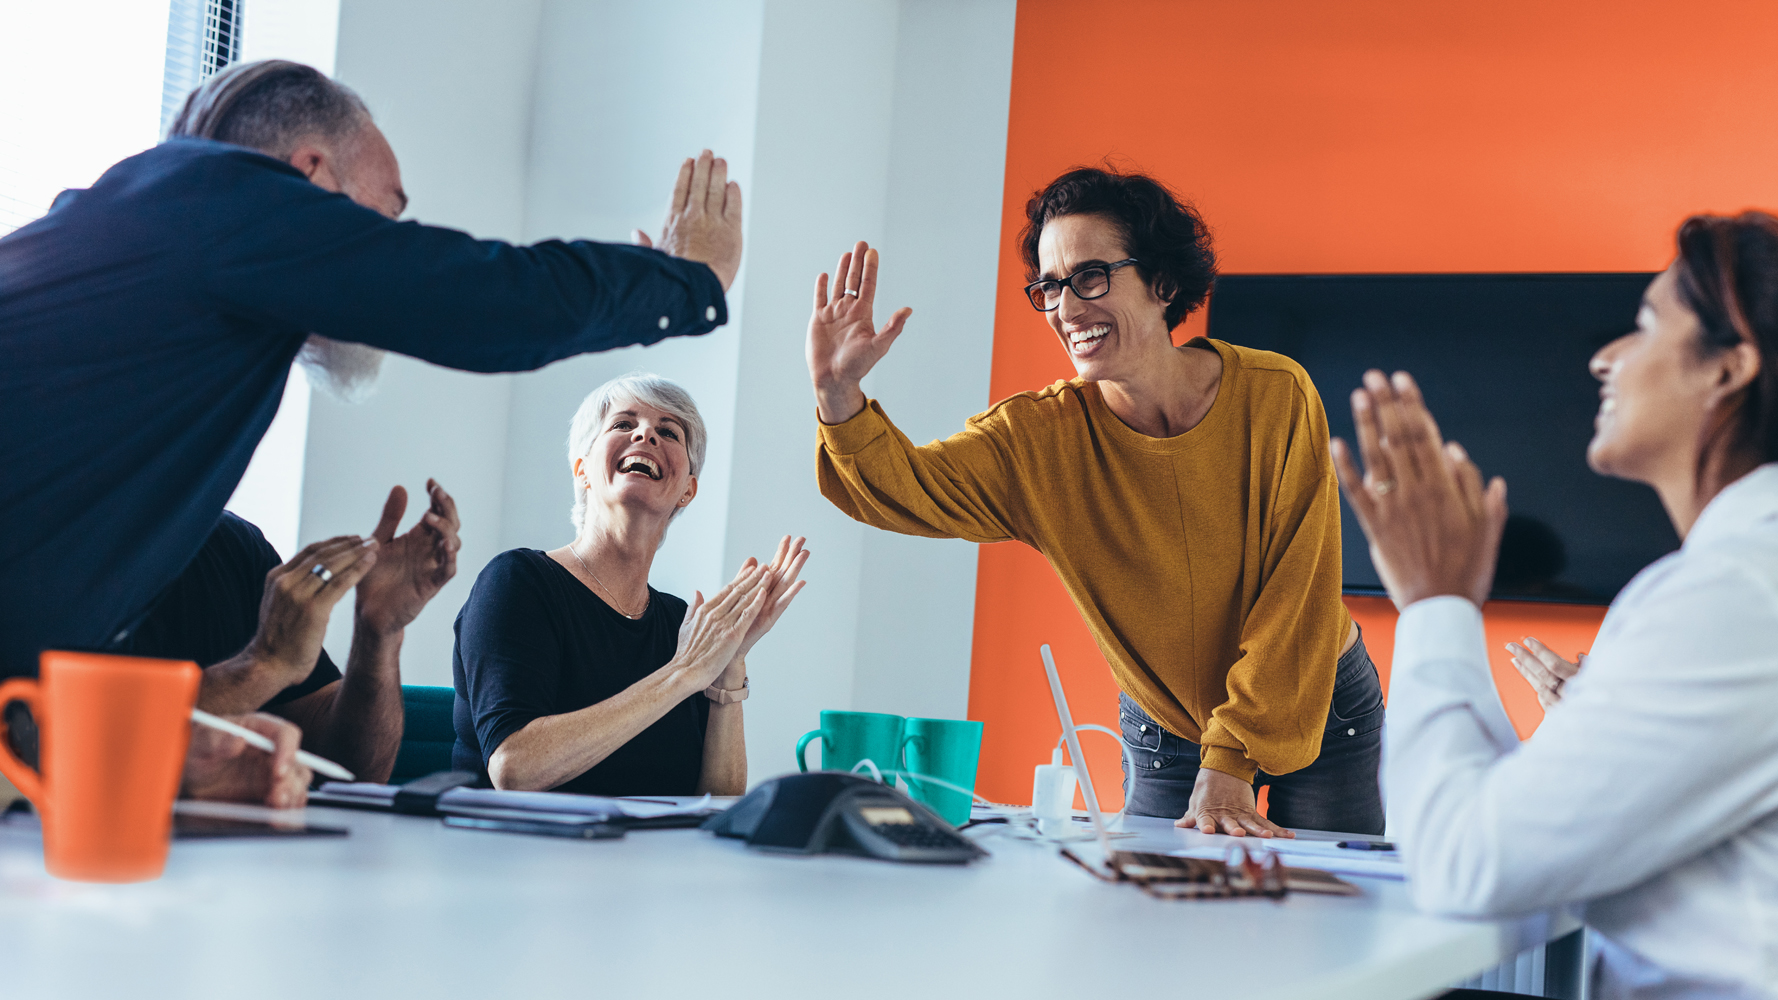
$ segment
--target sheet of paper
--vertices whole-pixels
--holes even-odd
[[[611,798],[552,792],[525,792],[490,789],[457,788],[444,793],[438,800],[439,811],[450,813],[471,809],[493,809],[586,817],[609,817],[619,815],[635,819],[649,819],[667,816],[696,815],[711,812],[715,807],[709,794],[702,797],[639,797]]]
[[[317,790],[321,796],[317,804],[324,804],[327,796],[337,796],[344,799],[380,804],[387,806],[392,804],[398,787],[393,785],[364,782],[346,782],[330,781],[325,783]]]
[[[628,818],[642,819],[681,815],[693,815],[713,811],[717,808],[711,795],[707,794],[699,798],[673,802],[670,797],[655,798],[643,797],[625,797],[612,800]]]
[[[1332,841],[1270,839],[1258,845],[1279,855],[1284,864],[1291,867],[1313,868],[1335,873],[1403,880],[1405,876],[1399,854],[1395,852],[1360,851],[1342,848]],[[1174,856],[1226,860],[1228,846],[1205,846],[1167,852]]]

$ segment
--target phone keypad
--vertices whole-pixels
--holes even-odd
[[[885,824],[871,827],[872,831],[888,840],[899,847],[918,848],[955,848],[962,839],[954,834],[916,824]]]

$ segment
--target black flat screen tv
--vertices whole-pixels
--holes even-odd
[[[1228,275],[1218,278],[1208,312],[1208,335],[1234,344],[1282,353],[1304,366],[1322,396],[1332,434],[1353,441],[1349,395],[1367,369],[1408,370],[1417,379],[1446,439],[1462,442],[1485,475],[1506,477],[1510,515],[1491,597],[1604,605],[1645,565],[1678,548],[1679,541],[1654,492],[1644,485],[1598,476],[1584,459],[1598,403],[1598,385],[1586,368],[1596,349],[1630,329],[1651,273],[1531,274],[1297,275]],[[1342,498],[1344,583],[1348,593],[1383,594],[1360,529]]]

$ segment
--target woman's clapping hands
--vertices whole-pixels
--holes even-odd
[[[723,687],[739,687],[745,676],[744,654],[774,625],[806,583],[797,579],[810,554],[803,548],[805,539],[784,536],[771,563],[763,565],[751,557],[740,568],[735,578],[708,601],[698,591],[681,626],[675,659],[698,678],[701,687],[722,680]]]
[[[804,549],[806,538],[785,536],[780,542],[772,562],[768,565],[770,590],[760,613],[748,631],[736,657],[737,662],[744,658],[758,640],[771,629],[806,583],[797,579],[810,553]],[[757,560],[750,557],[743,569],[757,565]]]
[[[1497,477],[1487,483],[1459,444],[1445,442],[1412,377],[1401,371],[1390,378],[1374,369],[1364,375],[1364,386],[1353,392],[1351,401],[1362,472],[1346,442],[1334,438],[1331,449],[1339,480],[1369,543],[1374,565],[1398,610],[1427,598],[1444,595],[1462,596],[1480,606],[1489,592],[1507,510],[1505,482]]]

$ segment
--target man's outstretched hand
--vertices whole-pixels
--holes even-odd
[[[377,562],[357,584],[357,620],[360,627],[369,628],[381,635],[391,635],[405,628],[455,574],[457,553],[462,546],[459,537],[460,521],[454,500],[435,480],[428,480],[429,508],[406,534],[395,534],[407,504],[407,491],[399,485],[392,488],[373,536],[379,544]]]
[[[740,185],[727,179],[727,163],[707,149],[694,159],[688,159],[682,164],[658,245],[659,250],[674,256],[703,263],[710,267],[727,292],[737,275],[742,253],[742,206]],[[637,243],[650,247],[658,246],[645,232],[638,230],[633,234]]]

